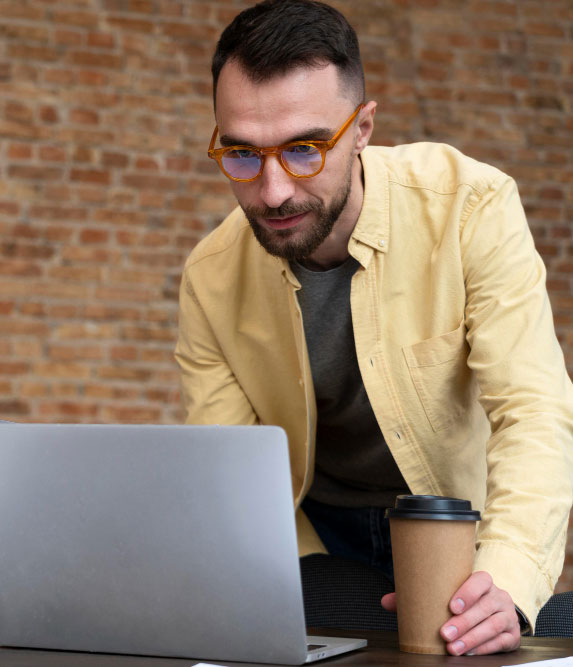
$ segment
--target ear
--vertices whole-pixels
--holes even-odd
[[[374,115],[376,110],[377,104],[375,101],[369,101],[359,113],[358,118],[358,122],[355,127],[355,145],[354,150],[355,154],[359,154],[367,146],[373,131],[374,123]]]

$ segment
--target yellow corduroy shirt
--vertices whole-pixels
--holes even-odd
[[[351,306],[357,355],[364,385],[385,439],[412,493],[445,495],[468,499],[483,513],[476,537],[475,570],[488,570],[497,586],[507,590],[533,626],[538,610],[550,595],[562,568],[569,511],[572,497],[573,391],[555,334],[545,283],[545,268],[534,247],[514,181],[497,169],[475,161],[443,144],[422,143],[389,148],[367,147],[361,155],[365,185],[364,204],[347,249],[360,265],[351,283]],[[255,239],[241,209],[237,209],[193,250],[185,266],[180,295],[180,329],[177,351],[187,423],[270,424],[282,426],[288,434],[294,498],[297,507],[313,482],[316,408],[302,320],[295,292],[301,287],[285,261],[267,254]],[[300,555],[324,548],[300,509],[297,513]]]

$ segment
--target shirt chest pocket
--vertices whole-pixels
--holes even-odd
[[[412,381],[427,417],[434,431],[446,429],[467,410],[473,394],[472,387],[472,375],[467,363],[469,348],[465,337],[466,331],[463,320],[458,328],[441,336],[431,338],[407,347],[402,348]]]

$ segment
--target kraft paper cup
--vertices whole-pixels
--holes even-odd
[[[396,596],[399,645],[401,651],[413,653],[446,654],[446,643],[439,634],[440,627],[453,615],[449,609],[449,603],[454,593],[471,574],[475,547],[475,527],[481,513],[471,510],[471,503],[466,500],[434,496],[398,496],[394,508],[386,510],[386,515],[390,520],[390,525]]]

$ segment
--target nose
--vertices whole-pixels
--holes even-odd
[[[278,156],[274,155],[267,155],[264,159],[263,171],[259,177],[260,187],[260,196],[265,205],[271,208],[277,208],[286,201],[294,196],[296,187],[293,178],[284,170],[279,162]]]

